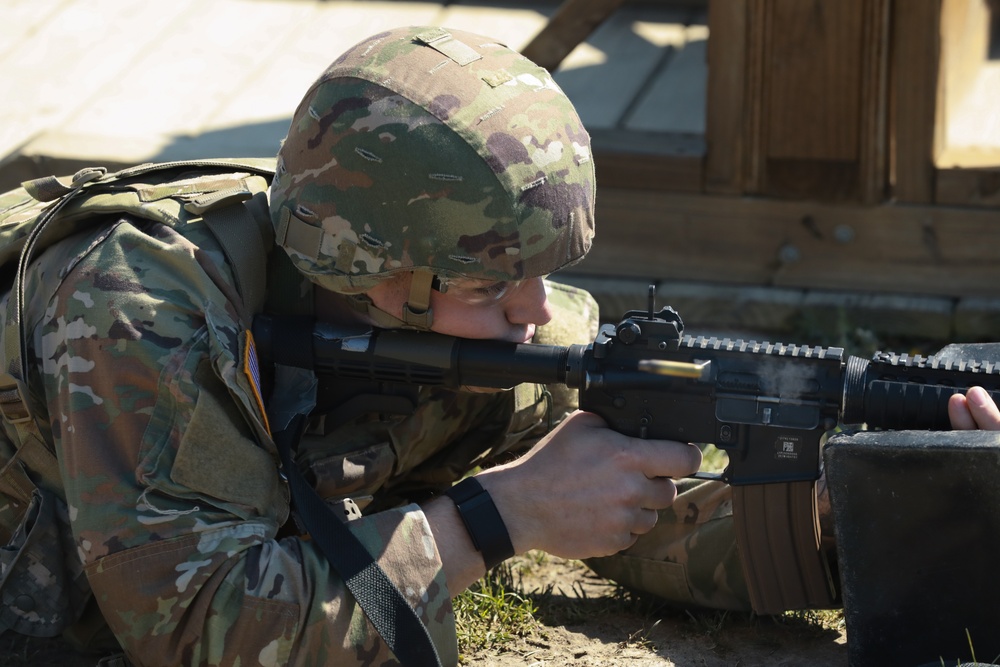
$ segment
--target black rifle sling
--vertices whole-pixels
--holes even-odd
[[[306,421],[302,414],[294,417],[284,430],[273,435],[300,519],[333,568],[338,572],[368,618],[403,667],[441,666],[440,659],[427,629],[414,610],[361,542],[340,518],[335,516],[295,464],[292,453],[304,430]]]

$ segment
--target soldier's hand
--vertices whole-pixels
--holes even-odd
[[[565,558],[582,558],[609,555],[631,546],[639,535],[650,531],[657,522],[657,510],[670,506],[677,494],[672,478],[684,477],[700,469],[701,453],[696,446],[672,441],[631,438],[611,430],[601,418],[591,413],[576,412],[526,454],[515,462],[480,473],[477,477],[490,492],[508,528],[516,551],[539,549]]]
[[[964,394],[956,394],[950,397],[948,406],[949,416],[954,430],[970,430],[974,429],[991,430],[1000,430],[1000,410],[987,392],[982,387],[972,387]]]

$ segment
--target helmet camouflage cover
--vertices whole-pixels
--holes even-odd
[[[467,277],[496,281],[542,276],[585,256],[593,239],[595,180],[589,138],[573,107],[547,71],[492,39],[460,31],[429,27],[410,27],[374,35],[350,49],[327,69],[301,101],[278,156],[278,171],[271,188],[271,210],[279,241],[300,271],[328,290],[345,293],[361,293],[396,272],[423,269],[446,278]]]

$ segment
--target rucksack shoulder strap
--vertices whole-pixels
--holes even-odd
[[[266,276],[267,258],[274,244],[275,234],[270,219],[266,195],[259,191],[237,205],[208,202],[208,207],[198,211],[223,250],[234,274],[237,290],[241,296],[243,310],[240,314],[245,326],[249,328],[253,315],[262,311],[266,294]],[[189,203],[186,207],[191,212],[195,212]],[[198,204],[199,208],[205,204]]]

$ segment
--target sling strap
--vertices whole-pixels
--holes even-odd
[[[292,450],[301,439],[306,423],[304,415],[297,415],[283,431],[274,434],[274,440],[301,519],[312,539],[320,548],[333,568],[340,574],[349,590],[381,637],[403,667],[440,667],[441,663],[435,646],[424,623],[357,537],[341,519],[332,517],[330,509],[304,477],[294,460]]]

